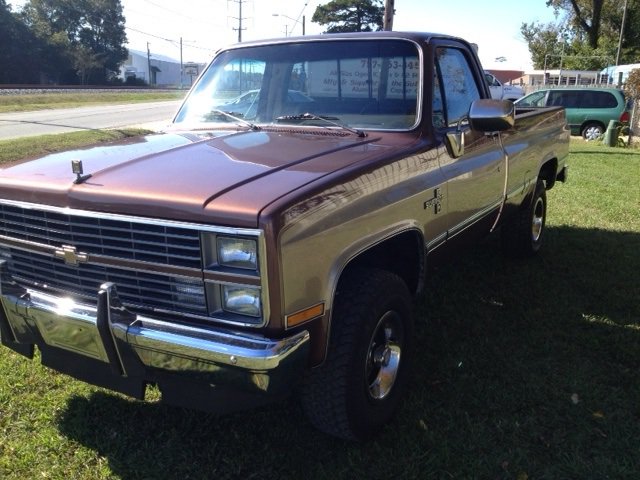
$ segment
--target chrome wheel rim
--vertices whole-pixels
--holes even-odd
[[[533,242],[537,242],[541,237],[544,225],[544,200],[540,197],[536,199],[533,211],[532,220],[532,238]]]
[[[369,395],[374,399],[381,400],[388,396],[392,390],[398,375],[400,365],[403,342],[403,328],[401,318],[397,312],[389,311],[381,317],[373,333],[367,353],[366,374]]]

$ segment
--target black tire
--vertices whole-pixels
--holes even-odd
[[[533,197],[528,205],[520,210],[516,215],[502,226],[501,233],[503,250],[510,256],[515,257],[527,257],[535,255],[541,248],[545,231],[547,202],[546,197],[546,189],[545,184],[542,180],[538,180],[536,186]]]
[[[366,440],[391,419],[398,407],[407,385],[413,338],[413,317],[411,296],[406,285],[397,275],[379,269],[355,269],[345,274],[340,281],[333,309],[330,338],[327,357],[323,365],[310,371],[305,380],[302,393],[302,401],[305,412],[312,424],[323,432],[349,440]]]
[[[584,139],[588,141],[596,140],[600,138],[604,135],[605,130],[603,125],[599,123],[595,122],[590,122],[583,127],[581,134]]]

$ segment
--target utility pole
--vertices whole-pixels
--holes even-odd
[[[180,37],[180,89],[183,89],[183,76],[184,72],[183,61],[183,39],[184,38]]]
[[[617,51],[616,60],[616,66],[619,65],[621,51],[624,33],[626,19],[628,3],[628,0],[625,0],[623,11],[622,24],[621,24],[619,40]]]
[[[383,23],[383,30],[388,31],[393,31],[393,20],[395,11],[394,6],[394,0],[385,0],[385,7]]]
[[[150,52],[150,45],[148,41],[147,43],[147,55],[148,71],[147,76],[148,74],[148,83],[150,87],[151,85],[151,71]]]
[[[238,3],[239,9],[239,15],[236,19],[236,17],[231,17],[233,18],[237,20],[238,20],[238,27],[232,29],[238,31],[238,43],[242,42],[242,31],[247,29],[246,28],[242,26],[243,21],[242,8],[243,2],[247,0],[232,0]]]

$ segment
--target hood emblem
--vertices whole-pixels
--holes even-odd
[[[60,249],[56,249],[54,252],[55,257],[64,260],[65,264],[73,266],[77,266],[81,263],[86,263],[88,260],[88,255],[77,251],[76,247],[67,245],[63,245]]]
[[[92,176],[91,174],[83,175],[83,165],[81,160],[71,160],[72,168],[72,173],[76,174],[76,179],[74,180],[74,184],[81,184]]]

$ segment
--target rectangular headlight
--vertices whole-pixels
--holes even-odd
[[[257,247],[257,242],[253,239],[228,237],[217,236],[217,251],[218,265],[226,267],[247,269],[258,270]]]
[[[222,285],[222,291],[223,309],[228,312],[256,317],[261,317],[261,310],[260,289],[247,286],[240,286]]]

